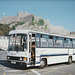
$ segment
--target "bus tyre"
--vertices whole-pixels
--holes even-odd
[[[45,59],[42,59],[40,63],[40,68],[44,68],[46,66],[46,62]]]
[[[69,57],[68,60],[68,64],[71,64],[72,62],[72,57]]]

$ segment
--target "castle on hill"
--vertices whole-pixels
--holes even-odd
[[[1,22],[0,23],[3,24],[9,24],[14,22],[23,21],[23,19],[25,23],[24,17],[25,18],[27,16],[29,16],[28,20],[30,17],[31,19],[33,15],[26,12],[22,13],[22,12],[18,13],[17,12],[17,16],[13,16],[3,17],[1,18]]]
[[[38,17],[34,15],[26,12],[23,13],[21,11],[20,13],[17,13],[17,16],[8,16],[8,17],[3,17],[1,18],[1,22],[0,22],[1,24],[6,24],[10,26],[11,29],[14,25],[15,29],[28,29],[28,30],[40,31],[41,32],[42,31],[42,32],[47,32],[47,33],[61,34],[61,35],[70,35],[70,32],[63,27],[61,26],[55,26],[50,24],[49,20],[46,19],[42,19],[41,16]],[[39,20],[41,19],[42,20],[44,21],[44,24],[43,25],[38,25]],[[34,20],[33,20],[34,25],[32,24],[32,18],[34,16]],[[18,22],[21,22],[21,24],[19,25]],[[23,22],[23,23],[22,23]]]

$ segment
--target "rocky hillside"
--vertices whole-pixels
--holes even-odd
[[[46,19],[42,19],[41,16],[38,17],[32,14],[26,13],[18,13],[17,16],[13,17],[4,17],[2,18],[0,23],[2,24],[6,24],[10,26],[9,27],[13,30],[18,29],[25,29],[38,31],[43,32],[51,33],[56,34],[69,35],[70,35],[70,32],[65,29],[61,26],[57,26],[51,25],[49,21]],[[15,19],[14,20],[14,18],[15,18]]]

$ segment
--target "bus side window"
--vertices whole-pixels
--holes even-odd
[[[49,36],[44,34],[40,35],[42,36],[41,39],[41,47],[43,47],[47,48],[48,46],[48,42]]]
[[[68,39],[64,38],[64,47],[68,48],[72,48],[72,39],[66,38]]]
[[[64,38],[62,37],[58,37],[58,47],[60,47],[60,48],[64,46],[64,42],[63,44]]]
[[[66,38],[64,38],[64,47],[67,48],[68,46],[68,40],[67,42]]]
[[[75,39],[73,39],[73,48],[75,48]]]
[[[57,43],[58,37],[55,36],[53,37],[54,41],[54,47],[58,47]]]
[[[71,38],[69,42],[69,47],[72,48],[73,46],[73,42]]]
[[[48,43],[48,47],[53,47],[53,36],[49,36]]]
[[[37,33],[36,36],[36,47],[40,47],[40,34]]]

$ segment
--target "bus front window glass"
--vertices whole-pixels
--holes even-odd
[[[10,41],[8,50],[19,51],[26,51],[27,47],[27,35],[25,34],[13,34],[11,35],[10,36],[10,40],[8,41]]]
[[[9,38],[9,43],[8,50],[13,50],[14,51],[15,50],[15,46],[16,42],[15,43],[16,38],[14,34],[12,35],[10,35]]]

